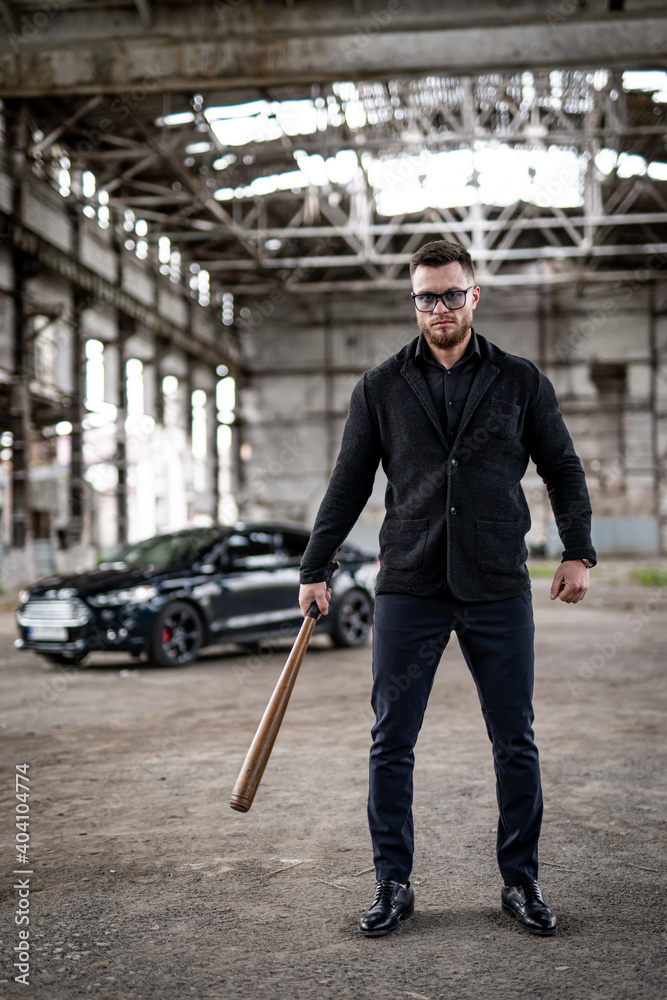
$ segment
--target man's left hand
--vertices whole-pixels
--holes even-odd
[[[581,560],[569,560],[561,563],[555,574],[550,596],[553,601],[557,598],[566,603],[577,603],[585,597],[590,584],[590,571]]]

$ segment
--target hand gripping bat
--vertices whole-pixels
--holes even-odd
[[[282,722],[304,657],[317,620],[320,614],[317,604],[314,600],[308,610],[300,629],[255,735],[231,795],[230,803],[231,809],[246,813],[250,808],[271,753]],[[336,560],[332,560],[326,582],[328,586],[334,572],[340,567]]]

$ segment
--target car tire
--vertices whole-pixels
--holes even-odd
[[[331,637],[335,645],[339,647],[360,647],[366,643],[371,632],[373,615],[373,602],[369,595],[357,588],[346,592],[337,599],[331,611],[332,619],[329,629]]]
[[[183,666],[190,664],[197,659],[203,640],[203,629],[200,616],[192,605],[184,601],[175,601],[162,608],[155,618],[152,629],[148,652],[148,659],[153,665],[162,667]]]

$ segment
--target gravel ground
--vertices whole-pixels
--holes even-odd
[[[540,883],[559,920],[560,934],[547,940],[527,935],[499,910],[500,881],[494,858],[496,808],[490,749],[471,680],[455,641],[443,657],[417,750],[416,795],[415,916],[388,938],[363,939],[357,921],[372,899],[374,885],[365,812],[369,734],[370,650],[337,651],[317,635],[308,653],[269,766],[249,814],[230,811],[228,797],[259,720],[285,660],[288,645],[252,655],[231,647],[205,652],[193,667],[165,671],[135,665],[129,658],[96,656],[79,671],[64,671],[14,649],[12,614],[0,614],[0,696],[2,704],[0,996],[61,1000],[92,996],[113,1000],[266,998],[348,1000],[420,998],[562,1000],[664,998],[665,772],[664,721],[667,588],[631,584],[627,564],[608,563],[593,571],[594,589],[577,607],[548,603],[549,578],[535,573],[534,594],[537,628],[536,732],[541,755],[545,800]],[[15,766],[30,763],[30,876],[14,876]],[[13,981],[20,928],[14,921],[21,879],[29,878],[29,986]]]

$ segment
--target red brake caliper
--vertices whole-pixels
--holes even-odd
[[[167,627],[163,627],[162,632],[162,643],[166,644],[171,641],[172,635],[171,631]]]

